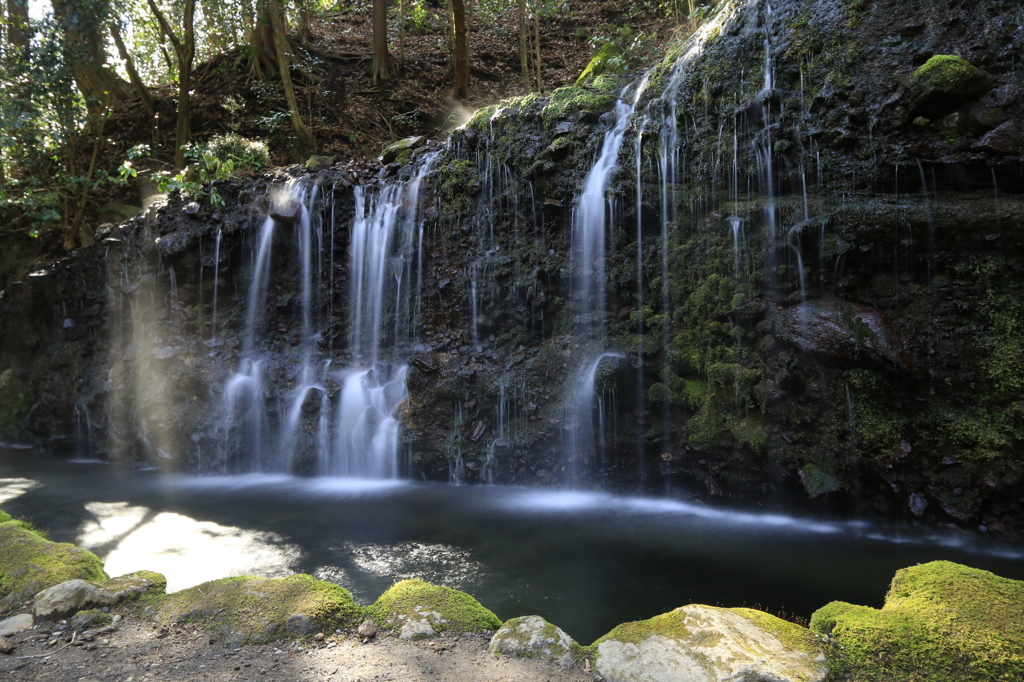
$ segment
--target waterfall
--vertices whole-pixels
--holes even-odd
[[[590,330],[599,337],[603,336],[603,319],[605,311],[605,256],[607,223],[611,208],[605,195],[612,174],[617,167],[619,154],[627,128],[632,118],[637,103],[645,90],[648,80],[646,75],[642,80],[628,87],[635,89],[631,100],[619,99],[613,113],[614,122],[605,134],[598,158],[586,177],[576,208],[572,228],[572,254],[576,261],[574,269],[577,273],[575,297],[581,330]]]
[[[607,351],[583,367],[572,390],[566,416],[568,424],[567,433],[567,443],[569,479],[570,485],[575,488],[582,482],[588,460],[593,459],[595,463],[599,463],[598,451],[600,447],[598,442],[603,436],[604,414],[599,410],[597,427],[595,428],[594,419],[597,402],[596,389],[598,372],[603,362],[612,359],[623,359],[623,355]]]
[[[406,396],[405,383],[406,367],[399,356],[412,342],[416,295],[409,283],[421,277],[422,228],[417,211],[423,178],[432,169],[436,153],[423,157],[412,180],[385,184],[376,194],[361,187],[354,188],[355,208],[349,252],[349,365],[340,367],[320,350],[320,316],[325,292],[333,299],[333,284],[324,292],[322,252],[326,247],[318,185],[301,180],[290,180],[274,198],[275,205],[295,211],[293,242],[298,291],[292,300],[298,303],[290,342],[296,352],[272,352],[266,327],[266,306],[273,276],[275,236],[283,224],[269,216],[260,229],[252,262],[252,272],[238,368],[223,388],[221,432],[228,469],[239,471],[315,471],[319,474],[392,479],[398,475],[399,422],[394,413]],[[264,381],[268,366],[284,363],[294,385],[274,399],[275,388]]]

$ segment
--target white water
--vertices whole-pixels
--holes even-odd
[[[227,469],[235,471],[288,472],[299,466],[308,471],[313,464],[318,474],[394,479],[398,474],[399,422],[394,413],[405,398],[406,366],[399,361],[412,336],[413,293],[410,286],[414,264],[422,264],[422,256],[413,252],[422,242],[422,226],[418,219],[419,191],[435,157],[429,156],[419,165],[417,174],[409,182],[386,185],[376,194],[355,188],[356,211],[351,230],[349,274],[350,350],[352,365],[332,368],[333,360],[319,351],[318,317],[322,307],[324,236],[318,186],[301,180],[289,181],[275,201],[297,201],[301,207],[289,251],[294,252],[298,288],[296,317],[289,342],[297,348],[298,360],[292,366],[293,388],[278,392],[264,380],[268,364],[292,361],[287,351],[274,351],[267,342],[265,308],[278,257],[273,254],[275,234],[283,227],[269,216],[261,228],[255,251],[239,367],[223,388],[221,432]],[[334,385],[341,386],[332,400]]]

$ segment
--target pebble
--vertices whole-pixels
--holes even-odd
[[[9,654],[13,651],[14,647],[13,645],[6,637],[0,636],[0,653],[5,654]]]

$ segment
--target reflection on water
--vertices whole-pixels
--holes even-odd
[[[25,478],[0,478],[0,505],[1,505],[22,495],[40,485],[37,481]]]
[[[172,591],[218,577],[242,574],[270,576],[302,571],[347,587],[361,604],[371,602],[398,579],[415,577],[468,591],[502,618],[534,614],[546,617],[586,644],[620,623],[649,617],[689,603],[762,607],[806,617],[833,599],[879,607],[896,569],[937,558],[956,561],[1024,580],[1024,553],[1020,544],[1000,543],[957,531],[883,527],[876,524],[712,508],[682,500],[615,496],[607,493],[479,486],[455,486],[338,479],[303,479],[280,475],[193,477],[58,462],[33,455],[0,451],[0,503],[8,513],[30,518],[59,541],[77,541],[102,556],[111,575],[145,568],[167,574]]]
[[[249,530],[196,520],[178,513],[162,512],[124,502],[90,502],[84,508],[95,518],[83,526],[75,539],[75,543],[103,557],[107,574],[114,576],[141,570],[158,570],[168,578],[167,590],[172,592],[227,576],[254,575],[277,578],[295,572],[302,549],[274,533]]]

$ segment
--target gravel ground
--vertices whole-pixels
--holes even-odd
[[[375,639],[365,644],[349,635],[331,635],[316,643],[281,642],[230,648],[211,637],[207,631],[187,625],[165,628],[128,616],[112,627],[98,629],[69,645],[65,634],[50,635],[57,623],[39,622],[35,628],[8,638],[16,647],[10,655],[0,655],[0,680],[31,680],[35,682],[146,682],[160,680],[224,680],[366,682],[384,681],[421,682],[451,681],[456,682],[583,682],[595,679],[591,674],[578,669],[567,669],[533,660],[496,658],[487,653],[488,638],[474,635],[438,636],[431,640],[408,642],[389,637]]]

